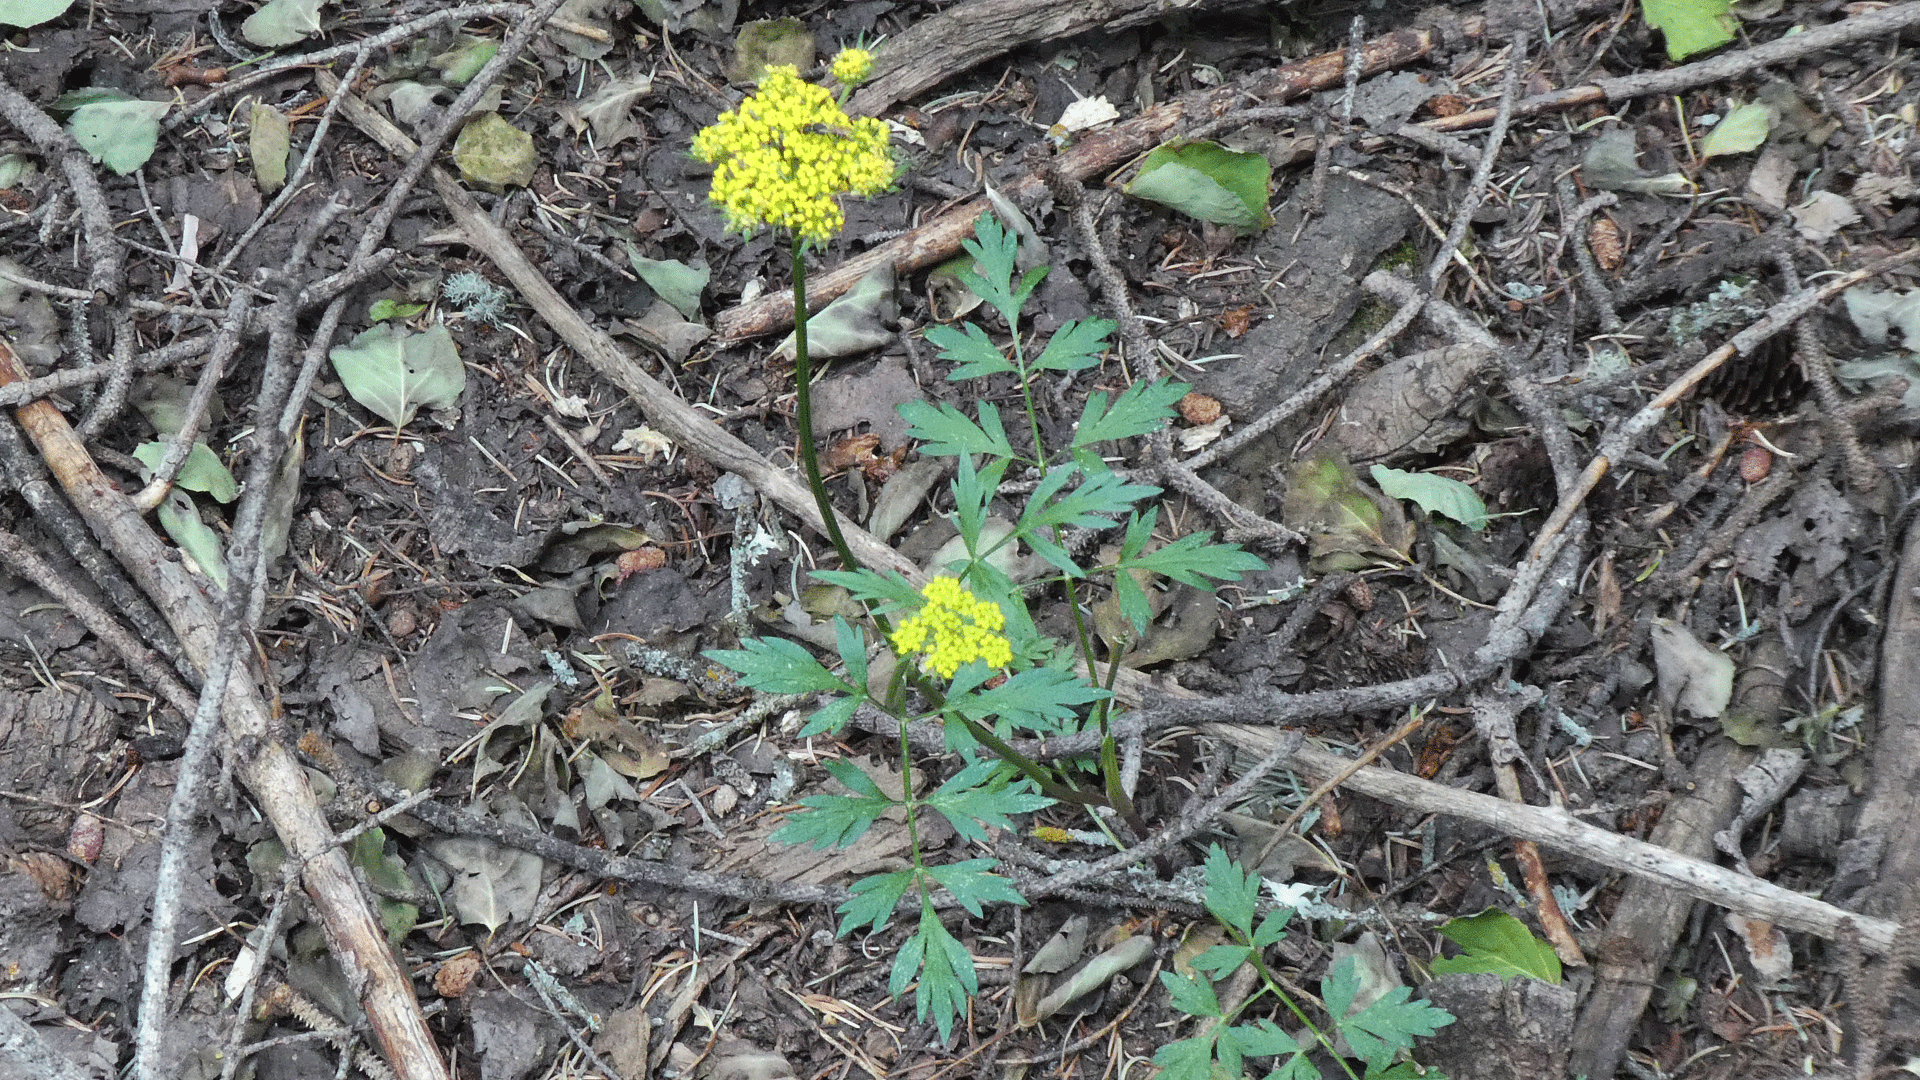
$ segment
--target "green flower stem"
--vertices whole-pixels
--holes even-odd
[[[853,570],[861,568],[843,534],[828,496],[819,467],[812,421],[810,386],[812,373],[808,347],[808,327],[809,315],[806,302],[806,279],[804,257],[804,241],[797,235],[792,238],[791,258],[795,316],[794,326],[796,394],[796,423],[801,461],[827,534],[839,555],[844,569]]]

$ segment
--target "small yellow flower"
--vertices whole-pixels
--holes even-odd
[[[831,65],[831,75],[844,86],[851,88],[865,82],[871,74],[874,62],[874,53],[869,49],[857,47],[849,47],[841,49],[834,58]]]
[[[825,241],[844,227],[844,216],[835,197],[844,192],[867,196],[885,191],[895,175],[887,127],[875,118],[850,119],[824,88],[800,80],[793,66],[769,67],[757,92],[697,134],[691,148],[696,157],[716,166],[709,199],[726,210],[729,229],[748,233],[763,225],[785,229],[804,240]]]
[[[1005,615],[996,603],[978,599],[954,577],[934,577],[921,591],[927,601],[920,611],[899,623],[890,638],[899,655],[921,654],[923,668],[950,680],[966,664],[979,659],[994,669],[1012,662],[1011,646],[1004,633]]]

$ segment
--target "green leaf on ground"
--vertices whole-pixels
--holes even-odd
[[[1431,514],[1440,514],[1477,531],[1486,528],[1488,515],[1484,502],[1472,488],[1464,482],[1430,473],[1410,472],[1374,464],[1369,471],[1383,493],[1392,498],[1411,500]]]
[[[219,535],[204,522],[191,496],[178,488],[173,488],[155,512],[163,529],[197,568],[224,591],[229,581],[222,542]]]
[[[758,82],[769,66],[790,65],[804,73],[816,63],[817,47],[812,33],[798,18],[779,18],[745,23],[735,34],[735,57],[727,70],[732,81],[744,83]]]
[[[1690,56],[1716,48],[1735,39],[1735,22],[1731,12],[1730,0],[1646,0],[1643,10],[1648,25],[1662,32],[1670,59],[1678,63]]]
[[[442,81],[452,86],[465,86],[499,50],[499,41],[462,34],[453,46],[433,58],[431,64],[440,74]]]
[[[1701,141],[1699,150],[1702,158],[1742,153],[1755,149],[1767,140],[1772,121],[1772,111],[1764,105],[1750,104],[1736,109],[1722,119]]]
[[[689,319],[697,319],[700,313],[703,295],[711,276],[711,269],[703,265],[697,267],[675,260],[655,260],[641,256],[630,242],[627,246],[629,261],[635,272],[656,294]]]
[[[358,335],[349,345],[334,348],[328,354],[348,393],[358,402],[396,427],[402,427],[412,420],[420,407],[454,408],[465,385],[465,371],[453,340],[444,325],[436,324],[424,332],[414,333],[384,322]]]
[[[206,493],[220,503],[230,503],[238,496],[239,490],[233,475],[215,453],[203,442],[195,442],[175,478],[175,483],[186,490]],[[165,457],[168,445],[167,441],[150,441],[136,446],[131,454],[150,470],[157,470]]]
[[[532,182],[537,161],[531,136],[493,111],[471,118],[455,140],[454,159],[464,182],[497,194],[511,186],[526,187]]]
[[[130,174],[146,163],[157,149],[161,119],[171,107],[171,102],[156,102],[133,99],[114,91],[102,91],[86,95],[88,100],[74,109],[67,125],[67,130],[92,159],[120,175]],[[78,97],[68,94],[63,101]]]
[[[930,904],[925,904],[916,933],[903,946],[891,975],[888,989],[896,998],[903,997],[917,969],[919,978],[915,997],[917,1017],[923,1022],[931,1017],[943,1043],[949,1040],[956,1018],[966,1011],[969,1001],[978,990],[977,976],[969,952],[944,926]]]
[[[0,0],[0,23],[23,28],[32,27],[59,17],[71,7],[73,0]]]
[[[290,124],[286,117],[275,108],[255,102],[251,108],[249,134],[249,158],[253,165],[257,185],[263,194],[272,194],[283,186],[287,178],[290,149]]]
[[[1119,568],[1149,570],[1190,586],[1211,590],[1214,586],[1209,578],[1222,581],[1238,581],[1242,574],[1265,569],[1264,561],[1234,544],[1218,544],[1211,542],[1212,532],[1204,531],[1182,537],[1154,551],[1124,560],[1118,564]]]
[[[1453,958],[1436,957],[1430,965],[1435,974],[1458,973],[1494,973],[1503,977],[1524,976],[1557,985],[1562,979],[1561,962],[1549,944],[1531,933],[1521,921],[1498,909],[1489,909],[1476,915],[1452,920],[1440,928],[1439,932],[1466,950],[1463,956]]]
[[[241,25],[241,34],[249,43],[266,48],[277,48],[297,43],[322,29],[319,14],[323,0],[269,0],[266,4],[246,19]]]
[[[1211,141],[1173,142],[1160,145],[1147,156],[1134,180],[1123,188],[1128,194],[1161,203],[1202,221],[1245,228],[1263,228],[1273,221],[1267,209],[1271,168],[1265,157],[1257,153],[1234,151]]]

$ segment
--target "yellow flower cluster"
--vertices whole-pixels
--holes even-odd
[[[835,56],[831,64],[831,75],[845,87],[854,87],[866,81],[870,75],[874,64],[874,55],[871,50],[857,47],[848,47],[840,50]]]
[[[1005,615],[996,603],[978,599],[954,577],[936,577],[921,590],[927,602],[918,613],[900,622],[890,639],[900,655],[922,654],[924,668],[950,680],[963,665],[978,659],[994,669],[1012,662],[1010,643],[1004,634]]]
[[[763,225],[786,229],[804,240],[824,241],[844,227],[844,217],[835,197],[843,192],[869,196],[887,189],[895,173],[886,125],[874,118],[850,119],[825,89],[801,80],[793,66],[770,66],[757,92],[696,135],[691,148],[696,157],[716,166],[709,198],[726,211],[729,229],[750,232]]]

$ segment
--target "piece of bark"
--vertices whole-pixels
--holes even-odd
[[[1593,960],[1597,978],[1577,1025],[1569,1068],[1571,1075],[1612,1076],[1625,1052],[1674,944],[1687,924],[1695,898],[1639,877],[1629,883]],[[1735,777],[1750,764],[1755,754],[1722,737],[1713,741],[1693,764],[1691,790],[1666,808],[1650,840],[1659,846],[1702,861],[1714,858],[1713,833],[1725,828],[1739,808],[1742,793]]]
[[[1571,988],[1526,977],[1505,978],[1489,973],[1443,975],[1421,987],[1421,997],[1454,1015],[1455,1021],[1419,1042],[1418,1055],[1422,1063],[1449,1076],[1487,1080],[1548,1080],[1568,1076],[1567,1062],[1574,1021],[1575,995]]]
[[[1061,39],[1096,30],[1117,31],[1169,15],[1167,2],[1158,0],[970,0],[915,22],[906,32],[888,40],[876,57],[875,73],[854,95],[849,112],[861,116],[876,116],[901,101],[908,100],[977,65],[1028,44]],[[1190,0],[1180,6],[1182,13],[1251,5],[1251,0]]]
[[[371,911],[342,850],[331,843],[333,833],[293,752],[270,731],[270,712],[249,663],[236,661],[223,709],[223,720],[237,749],[234,755],[237,768],[291,856],[306,863],[302,883],[349,985],[356,988],[382,1054],[402,1080],[446,1080],[449,1076],[405,974],[387,944],[385,929]],[[189,658],[204,670],[214,655],[217,627],[213,605],[171,550],[161,542],[120,489],[100,471],[63,415],[49,402],[40,399],[19,407],[16,416],[74,505],[130,576],[168,620]],[[22,381],[29,375],[9,345],[0,342],[0,385]]]
[[[1886,628],[1881,645],[1878,713],[1869,756],[1872,771],[1866,799],[1855,825],[1855,841],[1876,844],[1882,853],[1877,878],[1848,905],[1871,915],[1892,918],[1905,898],[1920,890],[1920,831],[1913,826],[1920,821],[1920,602],[1914,595],[1920,584],[1920,522],[1908,527],[1889,604]]]

